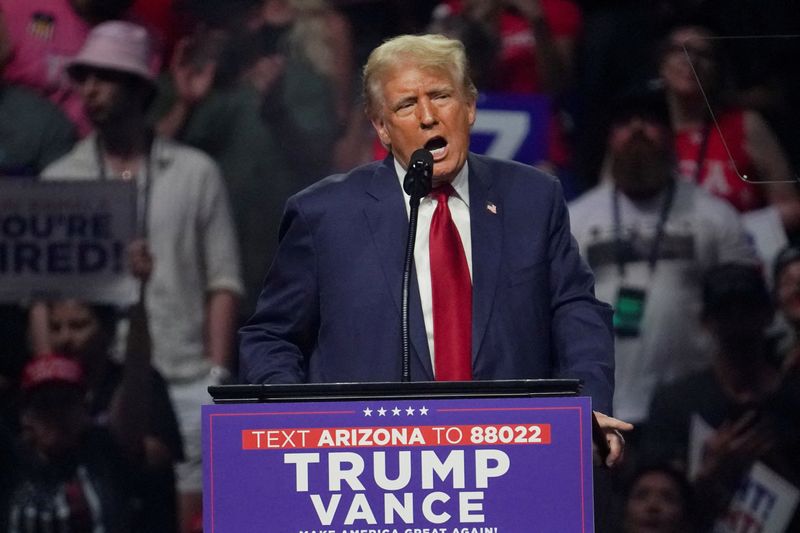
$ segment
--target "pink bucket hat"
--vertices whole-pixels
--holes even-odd
[[[123,72],[135,75],[154,84],[155,76],[150,67],[151,61],[151,41],[148,32],[144,27],[126,21],[108,21],[95,26],[90,32],[79,53],[68,62],[67,72],[71,74],[76,68],[85,67],[99,68]]]

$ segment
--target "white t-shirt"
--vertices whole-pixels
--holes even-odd
[[[151,151],[149,205],[147,221],[149,249],[154,259],[154,270],[147,286],[146,300],[150,331],[153,344],[153,365],[169,380],[191,380],[208,373],[211,365],[205,354],[204,331],[206,298],[210,291],[228,290],[241,295],[243,290],[240,272],[239,252],[226,191],[217,167],[210,158],[198,150],[161,138],[156,138]],[[95,135],[90,135],[65,156],[47,167],[43,173],[44,179],[101,179]],[[119,179],[106,170],[107,179]]]
[[[573,233],[596,278],[596,297],[614,305],[621,285],[641,289],[647,292],[639,337],[616,337],[614,415],[627,421],[636,422],[646,419],[651,397],[657,384],[670,381],[704,367],[709,361],[709,339],[702,329],[699,319],[702,277],[711,266],[727,262],[757,262],[754,250],[734,209],[694,185],[683,182],[677,182],[671,210],[666,221],[655,269],[651,270],[648,260],[666,193],[646,202],[633,202],[622,194],[618,196],[623,240],[631,245],[623,279],[619,272],[615,240],[612,198],[614,187],[606,181],[568,205]]]

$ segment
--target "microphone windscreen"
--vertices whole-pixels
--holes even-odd
[[[403,188],[407,194],[414,198],[418,199],[430,193],[433,164],[433,156],[428,150],[421,148],[413,152],[410,159],[406,176],[403,183]]]
[[[430,151],[423,148],[420,148],[413,152],[410,159],[409,168],[415,166],[415,163],[421,163],[426,166],[433,166],[433,157]]]

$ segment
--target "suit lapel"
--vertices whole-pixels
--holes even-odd
[[[389,292],[400,318],[403,268],[408,229],[408,218],[400,185],[394,169],[394,162],[390,155],[377,169],[366,187],[366,193],[373,200],[366,203],[365,212],[372,238],[377,251]],[[428,379],[433,379],[433,374],[421,306],[416,273],[412,270],[411,291],[409,298],[409,314],[412,357],[416,356],[427,374]],[[400,322],[395,326],[400,329]]]
[[[470,218],[472,245],[473,301],[472,348],[473,367],[484,337],[491,313],[496,292],[502,249],[502,219],[503,215],[502,206],[497,195],[497,191],[493,191],[491,171],[484,162],[470,155],[469,162],[469,178]]]

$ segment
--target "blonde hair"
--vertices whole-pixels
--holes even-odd
[[[401,64],[408,62],[414,63],[419,69],[446,71],[461,88],[467,98],[473,99],[477,98],[477,90],[468,73],[468,63],[464,47],[460,41],[436,34],[425,35],[402,35],[388,40],[372,51],[363,69],[363,94],[367,115],[372,118],[376,116],[379,106],[382,102],[381,85],[386,74]]]

